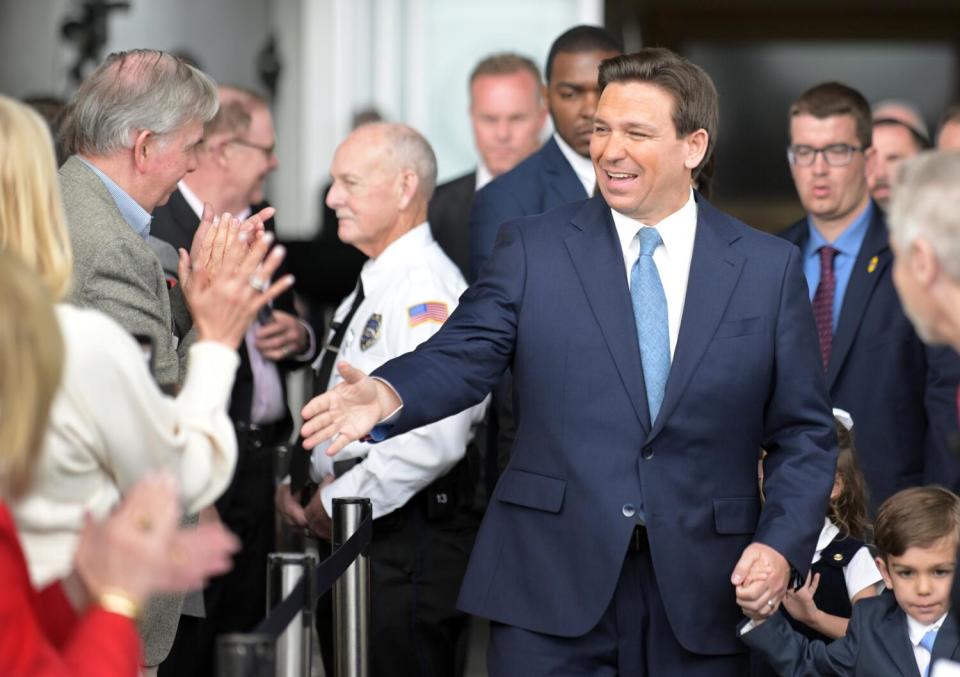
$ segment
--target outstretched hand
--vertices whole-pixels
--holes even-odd
[[[324,441],[333,440],[326,452],[332,457],[350,443],[363,438],[373,429],[375,425],[400,407],[402,403],[391,387],[342,361],[336,365],[343,380],[333,388],[314,398],[304,406],[301,412],[304,422],[301,430],[304,448],[310,450]]]

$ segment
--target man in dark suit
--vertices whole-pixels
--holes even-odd
[[[734,630],[739,616],[735,595],[758,615],[775,611],[792,575],[808,570],[834,476],[835,438],[797,249],[718,212],[690,188],[713,147],[718,123],[717,92],[705,72],[666,49],[649,49],[603,62],[591,154],[602,195],[503,225],[493,257],[443,328],[417,350],[385,364],[369,377],[347,365],[340,366],[345,382],[304,407],[306,447],[336,435],[328,454],[372,430],[374,437],[397,434],[452,414],[480,400],[512,364],[516,387],[518,432],[513,454],[487,509],[460,594],[459,608],[491,620],[490,675],[744,675],[748,660]],[[760,447],[768,451],[765,504],[760,504],[756,467]],[[767,579],[754,576],[756,566],[769,567]]]
[[[252,326],[239,350],[240,362],[231,398],[230,413],[238,435],[238,462],[232,483],[216,504],[220,519],[240,538],[243,546],[230,573],[212,580],[204,593],[205,619],[182,621],[171,655],[161,667],[160,675],[214,674],[213,655],[216,636],[228,632],[249,632],[266,613],[266,556],[274,550],[274,459],[278,445],[288,442],[292,433],[292,420],[286,402],[285,374],[312,357],[313,336],[296,316],[290,291],[278,298],[268,317],[261,318]],[[275,138],[271,114],[266,102],[256,94],[239,89],[220,86],[220,112],[204,127],[204,142],[198,151],[196,171],[180,182],[167,204],[154,212],[152,233],[178,248],[191,240],[198,226],[204,203],[209,203],[217,214],[226,212],[238,217],[260,208],[250,206],[263,202],[263,182],[278,164],[273,149]],[[272,232],[272,219],[264,227]]]
[[[589,156],[589,143],[598,96],[596,80],[600,61],[620,53],[621,49],[617,40],[604,30],[593,26],[576,26],[558,37],[551,47],[546,64],[547,106],[556,131],[542,148],[508,172],[498,177],[476,194],[470,213],[470,248],[471,274],[467,280],[475,279],[492,252],[498,229],[506,220],[540,213],[557,206],[586,198],[594,193],[595,179]]]
[[[808,216],[785,231],[783,237],[799,246],[818,328],[822,360],[833,405],[851,412],[857,431],[856,444],[870,495],[871,511],[900,488],[934,482],[958,488],[958,467],[948,448],[958,428],[954,399],[960,374],[960,359],[950,350],[925,346],[904,313],[891,278],[891,253],[883,214],[870,199],[866,177],[875,163],[869,106],[859,92],[839,83],[825,83],[809,89],[791,106],[789,163],[797,192]]]
[[[469,217],[474,194],[494,178],[508,171],[538,149],[540,142],[539,136],[546,118],[543,88],[539,69],[529,58],[513,53],[499,53],[484,58],[474,68],[469,78],[470,116],[474,140],[479,156],[479,164],[475,170],[438,186],[429,205],[429,221],[434,237],[444,251],[458,266],[465,277],[469,276]]]

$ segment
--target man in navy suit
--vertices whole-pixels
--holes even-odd
[[[591,152],[602,195],[504,225],[489,263],[443,328],[415,351],[387,363],[368,377],[343,362],[338,367],[346,382],[304,407],[306,448],[335,435],[329,454],[372,430],[375,439],[415,428],[480,402],[510,364],[515,376],[518,428],[513,454],[485,514],[460,594],[459,608],[492,620],[488,668],[492,675],[744,675],[749,668],[744,648],[736,637],[737,595],[754,613],[768,615],[778,607],[792,574],[806,574],[822,522],[835,467],[835,437],[797,248],[731,219],[694,193],[690,185],[712,149],[718,122],[717,91],[703,70],[663,48],[604,60]],[[764,505],[759,500],[757,460],[761,446],[768,451]]]
[[[557,206],[583,199],[593,194],[596,185],[589,153],[590,136],[597,103],[597,70],[601,60],[622,53],[618,41],[603,29],[592,26],[576,26],[555,39],[546,62],[547,104],[555,130],[550,140],[523,162],[495,179],[476,193],[470,215],[470,248],[471,274],[468,279],[474,281],[492,251],[499,227],[510,219],[542,213]]]
[[[790,109],[790,146],[788,156],[797,192],[808,215],[783,233],[783,237],[799,246],[818,327],[823,367],[833,405],[851,412],[857,428],[857,447],[870,495],[871,512],[898,489],[935,482],[956,490],[959,486],[957,464],[948,447],[958,428],[954,399],[960,374],[960,360],[950,349],[925,346],[904,313],[891,278],[892,258],[884,216],[869,196],[867,178],[875,162],[869,105],[860,93],[840,83],[822,83],[803,93]]]

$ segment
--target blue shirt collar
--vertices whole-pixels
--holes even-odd
[[[137,234],[145,240],[149,237],[152,217],[144,208],[108,176],[97,167],[82,157],[76,156],[98,176],[112,197],[123,218]]]
[[[832,244],[827,242],[814,225],[811,216],[807,217],[808,230],[810,235],[806,250],[807,256],[815,256],[822,246],[829,244],[841,254],[855,258],[858,254],[873,216],[874,207],[873,201],[869,200],[867,205],[851,224]]]

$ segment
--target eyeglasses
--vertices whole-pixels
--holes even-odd
[[[810,166],[815,163],[817,154],[822,153],[828,166],[837,167],[849,165],[855,152],[863,152],[866,148],[842,144],[832,144],[822,148],[816,148],[805,145],[793,145],[787,148],[787,156],[790,163],[796,166]]]
[[[226,143],[234,143],[261,151],[265,156],[268,161],[274,156],[276,145],[264,146],[252,143],[241,138],[234,138]]]

